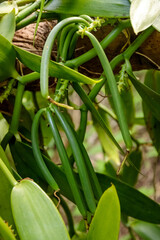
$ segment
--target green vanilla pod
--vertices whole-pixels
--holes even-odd
[[[106,55],[105,54],[103,49],[98,41],[94,36],[93,34],[87,31],[85,31],[85,35],[87,35],[96,51],[100,61],[104,70],[105,75],[107,79],[108,84],[113,98],[113,102],[119,125],[124,141],[126,145],[127,150],[131,150],[132,146],[132,142],[128,127],[127,121],[125,116],[121,98],[119,93],[118,90],[116,80],[112,70],[112,68]]]
[[[83,197],[81,193],[73,171],[66,151],[60,135],[54,119],[52,116],[52,112],[51,112],[48,107],[46,111],[47,116],[50,126],[51,130],[53,134],[54,138],[60,158],[61,159],[65,174],[71,189],[76,203],[78,208],[84,218],[87,214],[87,209],[84,202]]]
[[[41,172],[43,175],[45,179],[48,183],[55,191],[59,190],[59,188],[57,184],[47,167],[45,163],[41,154],[41,152],[39,146],[39,134],[38,136],[39,124],[40,118],[42,114],[45,110],[46,109],[40,109],[36,114],[34,118],[32,126],[31,135],[33,151],[34,156],[38,166],[40,168]]]
[[[71,146],[73,154],[77,167],[79,174],[82,187],[88,207],[92,214],[93,213],[94,213],[96,209],[96,205],[92,188],[88,173],[85,162],[84,161],[84,157],[82,153],[76,138],[69,124],[66,120],[62,113],[59,111],[57,107],[53,105],[53,109],[51,110],[54,110],[56,116],[61,124],[62,128],[63,128],[66,135]]]

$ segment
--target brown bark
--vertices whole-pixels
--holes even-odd
[[[152,68],[159,69],[160,63],[160,47],[159,49],[160,41],[160,33],[154,30],[154,33],[146,40],[132,57],[131,59],[131,63],[134,71]],[[34,47],[33,45],[33,41],[35,26],[35,24],[31,24],[28,26],[16,32],[13,41],[14,44],[36,54],[41,55],[46,39],[49,33],[56,23],[56,21],[49,22],[43,22],[39,24],[38,30],[36,35]],[[128,31],[128,37],[123,31],[105,50],[106,54],[110,60],[120,53],[129,46],[129,43],[133,42],[136,37],[131,28]],[[102,68],[100,63],[97,57],[96,57],[79,68],[79,71],[91,77],[98,77],[102,72]],[[76,49],[75,53],[75,57],[79,56],[87,51],[93,47],[86,36],[84,39],[79,38]],[[114,28],[110,26],[106,26],[93,33],[98,39],[100,41]],[[55,59],[56,53],[56,46],[55,44],[52,54],[52,58]],[[120,68],[116,68],[116,72],[119,71]]]

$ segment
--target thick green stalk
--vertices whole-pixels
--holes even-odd
[[[8,143],[14,134],[17,133],[18,129],[19,121],[21,110],[22,104],[22,100],[25,87],[25,85],[24,85],[19,82],[18,84],[17,93],[16,95],[14,107],[13,114],[11,122],[8,133],[7,133],[3,139],[1,144],[3,148],[4,149],[5,149]]]
[[[59,79],[60,83],[61,81],[61,85],[58,90],[57,88],[54,96],[54,101],[59,102],[60,102],[61,98],[63,98],[65,94],[65,91],[68,86],[69,82],[68,80]]]
[[[130,59],[130,58],[133,54],[142,44],[155,30],[153,27],[149,27],[149,28],[140,34],[131,45],[127,48],[123,54],[124,56],[124,58]]]
[[[40,77],[40,73],[36,72],[32,72],[32,73],[24,75],[25,76],[20,76],[20,75],[16,78],[20,83],[24,85],[24,84],[32,82],[39,79]]]
[[[29,16],[25,18],[19,22],[18,22],[16,26],[16,30],[18,30],[26,26],[27,26],[32,23],[36,22],[36,21],[38,17],[38,12],[35,12],[33,13]],[[45,19],[50,20],[56,19],[58,18],[58,14],[54,13],[42,13],[42,15],[41,19]]]
[[[35,1],[33,0],[17,0],[16,3],[18,6],[25,5],[29,3],[33,3]]]
[[[20,12],[16,17],[16,23],[18,23],[23,19],[28,16],[32,13],[37,9],[40,7],[41,1],[42,0],[38,0],[36,1],[30,6]]]

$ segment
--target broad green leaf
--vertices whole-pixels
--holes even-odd
[[[113,184],[112,186],[105,191],[100,199],[94,216],[91,223],[88,234],[87,239],[87,240],[91,240],[95,239],[100,240],[107,240],[105,239],[114,240],[118,240],[119,231],[120,225],[120,207],[119,200],[117,194],[116,189]]]
[[[118,195],[120,202],[122,212],[129,216],[136,218],[140,220],[149,222],[154,223],[160,223],[160,205],[143,194],[137,190],[124,183],[120,181],[115,178],[101,174],[97,174],[97,176],[103,191],[110,187],[112,182],[115,185]],[[54,164],[54,163],[44,156],[45,161],[49,170],[54,177],[60,188],[60,193],[69,199],[74,203],[74,199],[72,194],[66,177],[62,169]],[[44,179],[35,162],[32,150],[30,146],[21,142],[15,142],[16,151],[23,157],[21,158],[40,178]],[[77,179],[78,181],[78,174]]]
[[[8,227],[10,226],[0,217],[0,240],[2,236],[2,240],[16,240],[15,236],[11,228],[12,227]]]
[[[48,4],[44,7],[45,10],[54,12],[61,13],[76,15],[87,14],[85,15],[94,16],[115,18],[124,17],[129,17],[129,10],[130,4],[128,0],[75,0],[50,0]]]
[[[160,94],[159,94],[151,89],[151,88],[142,83],[138,80],[137,79],[129,69],[128,68],[127,72],[132,83],[143,100],[147,105],[148,107],[151,111],[154,116],[159,120],[160,120],[160,113],[159,109],[160,103]]]
[[[23,158],[22,154],[25,154],[25,151],[24,153],[22,148],[21,155],[18,153],[17,152],[15,148],[15,147],[14,143],[10,142],[9,147],[10,145],[10,149],[14,162],[14,163],[16,167],[16,169],[18,173],[22,178],[26,178],[29,177],[35,181],[39,184],[40,182],[39,176],[38,178],[34,171],[27,166],[23,160],[22,162],[22,156]]]
[[[16,2],[17,1],[5,1],[1,3],[0,4],[0,17],[5,15],[6,14],[10,13],[14,8],[15,10],[16,15],[18,12],[18,8]]]
[[[69,240],[70,238],[65,225],[61,216],[56,207],[52,201],[48,196],[36,183],[31,180],[24,179],[14,186],[11,193],[11,203],[12,211],[17,230],[21,240],[33,240],[37,239],[42,240]]]
[[[50,76],[77,82],[87,83],[88,84],[92,84],[98,82],[100,81],[98,79],[97,81],[83,75],[78,72],[67,67],[59,63],[52,61],[50,61],[49,68],[49,74]],[[26,66],[32,70],[36,72],[40,72],[41,57],[37,55],[33,54],[18,47],[14,46],[18,59]]]
[[[0,168],[0,215],[3,219],[9,223],[9,225],[13,225],[13,219],[11,211],[10,199],[11,189],[12,191],[12,186]],[[9,169],[11,172],[11,169],[7,158],[4,151],[3,150],[1,146],[0,147],[0,156],[3,161]]]
[[[142,154],[140,150],[139,149],[135,149],[137,150],[132,151],[129,155],[124,166],[123,167],[122,171],[119,176],[121,180],[132,186],[134,186],[136,184],[140,169],[142,160]]]
[[[143,194],[137,190],[122,182],[115,178],[109,177],[111,176],[106,176],[101,174],[97,174],[98,179],[102,188],[103,191],[107,188],[113,183],[116,188],[120,202],[120,204],[122,212],[128,216],[131,216],[137,219],[153,223],[160,223],[160,205]]]
[[[16,72],[15,66],[16,54],[14,49],[11,43],[5,38],[1,35],[0,36],[0,82],[1,82],[6,79],[10,77],[16,78],[18,75],[17,70]]]
[[[160,153],[160,121],[156,118],[151,110],[145,102],[143,100],[143,107],[144,117],[147,129],[155,147],[158,153]],[[144,82],[145,86],[146,85],[159,94],[160,94],[160,86],[159,82],[160,76],[160,71],[152,70],[148,70],[145,77]]]
[[[156,224],[152,224],[140,221],[136,221],[132,223],[131,226],[136,233],[144,240],[159,240],[160,238],[160,226],[154,225]]]
[[[0,20],[0,34],[4,37],[9,41],[11,42],[13,38],[15,31],[15,12],[13,9],[11,12],[3,16]]]
[[[160,12],[160,1],[158,0],[132,0],[132,1],[130,9],[130,17],[131,21],[134,31],[137,35],[137,33],[144,30],[153,24],[156,18],[159,16]]]

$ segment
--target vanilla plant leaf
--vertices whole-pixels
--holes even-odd
[[[110,240],[114,240],[118,239],[120,224],[120,205],[116,189],[114,185],[113,185],[107,189],[103,194],[98,203],[97,210],[96,208],[95,214],[91,222],[87,238],[89,240],[97,239],[100,240],[104,240],[108,239]]]
[[[16,53],[12,44],[4,37],[0,34],[0,82],[1,82],[11,77],[15,78],[19,75],[18,74],[15,68],[16,54]]]
[[[49,66],[49,76],[69,80],[75,82],[80,82],[88,84],[93,84],[98,82],[102,80],[94,80],[74,70],[59,63],[52,61],[50,61]],[[31,53],[20,48],[16,46],[14,46],[14,47],[16,51],[17,58],[27,67],[33,71],[38,72],[40,72],[41,56]]]
[[[130,79],[135,88],[143,100],[147,105],[150,110],[154,116],[154,117],[160,121],[160,113],[159,109],[160,103],[160,94],[155,91],[146,85],[142,83],[138,80],[137,79],[132,72],[128,69],[127,72]]]
[[[75,0],[50,0],[46,5],[44,9],[45,10],[58,13],[62,13],[76,15],[87,14],[85,15],[94,16],[116,18],[125,17],[129,17],[129,12],[130,4],[128,0]]]
[[[14,9],[9,13],[4,15],[0,20],[0,34],[4,37],[9,41],[11,42],[14,36],[15,30],[15,11]]]

